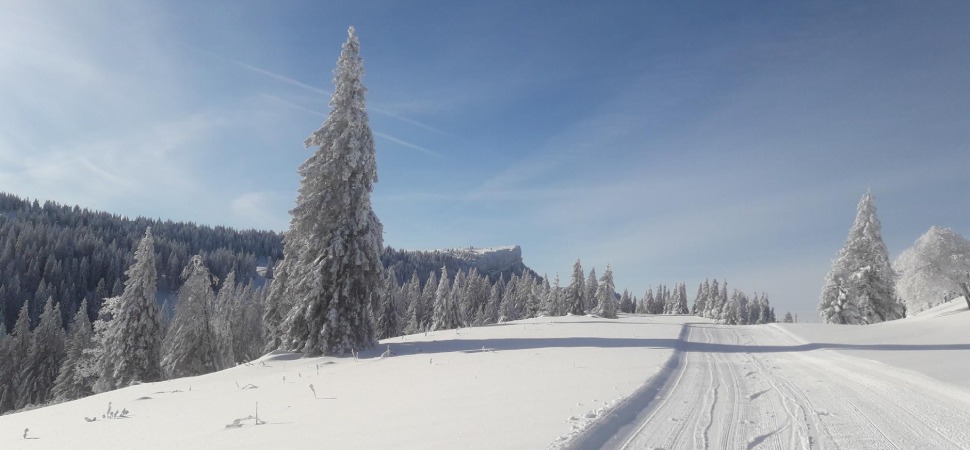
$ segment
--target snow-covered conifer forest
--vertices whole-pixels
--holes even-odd
[[[689,290],[686,282],[660,283],[639,295],[615,285],[613,265],[597,269],[575,259],[570,273],[539,274],[524,264],[520,247],[410,251],[385,247],[383,227],[370,198],[378,179],[377,148],[369,123],[360,39],[352,26],[337,61],[326,120],[304,141],[311,154],[297,170],[301,183],[285,234],[121,217],[0,193],[0,448],[316,448],[323,442],[341,448],[970,448],[970,375],[970,313],[970,286],[970,242],[953,230],[934,226],[891,264],[872,192],[862,196],[847,237],[822,285],[818,308],[822,324],[799,323],[789,311],[779,321],[766,291],[741,291],[726,279],[708,278]]]

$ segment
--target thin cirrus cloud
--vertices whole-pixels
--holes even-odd
[[[325,95],[331,95],[331,92],[312,86],[289,77],[226,57],[213,54],[209,52],[204,52],[213,55],[246,69],[278,81]],[[374,135],[408,148],[433,156],[441,156],[441,153],[382,132],[374,131]],[[368,109],[421,128],[442,133],[447,133],[436,128],[392,112],[371,106]],[[311,109],[276,96],[269,96],[271,99],[307,113],[322,117],[326,117],[325,113]]]

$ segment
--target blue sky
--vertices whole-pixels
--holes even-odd
[[[970,51],[970,5],[965,2],[632,2],[497,1],[481,2],[387,1],[63,2],[5,1],[0,12],[0,191],[119,213],[247,228],[285,229],[299,181],[295,168],[310,155],[301,142],[324,121],[333,68],[349,24],[357,27],[364,59],[371,125],[376,135],[379,173],[373,204],[385,227],[385,243],[400,248],[419,249],[520,244],[528,266],[566,282],[576,257],[599,272],[612,263],[617,286],[641,296],[649,284],[687,282],[691,299],[698,281],[715,276],[744,291],[767,291],[777,310],[813,315],[825,272],[849,231],[858,199],[870,188],[876,196],[886,242],[894,258],[934,224],[970,236]]]

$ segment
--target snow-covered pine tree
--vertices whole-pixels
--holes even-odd
[[[394,337],[401,335],[400,322],[395,304],[398,293],[398,288],[394,268],[387,270],[385,275],[381,295],[381,303],[376,325],[377,339],[384,339]]]
[[[491,324],[498,323],[499,319],[499,314],[503,292],[504,280],[501,276],[498,281],[494,283],[491,287],[488,301],[483,312],[482,324]]]
[[[546,296],[544,309],[547,315],[552,316],[560,316],[564,314],[562,307],[561,291],[559,275],[557,273],[552,284],[549,289]]]
[[[234,358],[233,364],[251,361],[263,355],[266,343],[263,325],[264,306],[267,293],[267,285],[255,290],[252,284],[237,283],[233,290],[235,306],[232,310],[232,354]]]
[[[626,313],[635,313],[635,305],[632,296],[628,290],[624,289],[624,290],[621,296],[620,305],[620,311]]]
[[[420,279],[415,271],[407,285],[406,294],[408,297],[408,304],[405,319],[404,334],[415,334],[420,332],[424,329],[423,325],[424,321],[424,312],[425,310],[421,293]]]
[[[590,269],[590,270],[584,286],[585,290],[584,296],[585,300],[585,311],[592,311],[596,309],[598,305],[598,299],[597,295],[599,290],[597,274],[594,267]]]
[[[881,236],[881,224],[876,214],[873,194],[867,192],[859,202],[856,217],[845,244],[839,252],[828,274],[820,298],[818,309],[823,321],[827,323],[867,324],[902,318],[905,314],[905,308],[896,295],[895,286],[895,274],[890,264],[888,252]],[[854,316],[850,303],[859,316]],[[839,298],[844,294],[845,299]]]
[[[84,360],[84,351],[93,347],[93,329],[87,313],[87,300],[82,300],[80,307],[72,321],[66,342],[64,359],[61,364],[52,392],[52,398],[58,401],[65,401],[77,399],[93,394],[93,385],[94,381],[91,376],[82,369],[82,364]]]
[[[134,253],[134,262],[126,272],[127,279],[122,292],[113,308],[110,321],[106,323],[100,342],[103,352],[98,362],[99,377],[95,387],[97,393],[127,386],[133,383],[159,381],[162,377],[161,354],[162,331],[159,319],[159,310],[156,302],[157,274],[155,264],[154,242],[150,226]]]
[[[231,270],[227,275],[214,299],[211,324],[211,328],[216,340],[217,367],[224,368],[233,366],[237,362],[237,357],[234,353],[235,346],[233,342],[234,332],[234,327],[243,326],[242,317],[243,313],[236,310],[243,307],[237,293],[235,270]]]
[[[28,302],[24,302],[10,336],[5,341],[5,358],[3,364],[0,364],[0,414],[15,409],[17,404],[19,380],[19,371],[24,365],[30,350],[31,338]]]
[[[596,314],[604,318],[617,319],[617,305],[614,298],[615,292],[615,287],[611,267],[608,265],[597,285],[598,289],[596,297],[597,302]]]
[[[520,285],[520,277],[514,274],[513,274],[502,293],[502,299],[500,305],[500,320],[504,322],[518,319],[518,314],[517,305],[519,293],[518,292]]]
[[[274,272],[274,277],[269,287],[262,318],[262,327],[265,334],[266,344],[265,351],[274,350],[282,346],[282,322],[292,308],[294,295],[290,295],[288,291],[289,283],[289,265],[298,259],[296,255],[301,247],[295,235],[292,231],[284,235],[284,251],[291,255],[289,260],[285,259],[279,263]]]
[[[721,288],[718,294],[715,298],[714,307],[714,314],[711,318],[715,320],[723,322],[728,311],[728,305],[729,301],[728,292],[728,283],[725,279],[721,284]]]
[[[175,315],[170,329],[164,341],[163,349],[162,368],[169,378],[174,378],[199,375],[222,369],[220,351],[218,338],[212,324],[215,316],[215,296],[213,292],[214,278],[204,264],[199,254],[191,258],[182,275],[184,282],[178,293]]]
[[[65,353],[65,341],[60,310],[51,297],[49,297],[39,318],[38,325],[32,332],[31,342],[27,357],[24,361],[19,373],[17,409],[22,408],[28,405],[42,405],[49,401],[54,384]]]
[[[704,304],[704,311],[700,316],[713,319],[716,314],[716,306],[717,300],[720,290],[718,281],[716,278],[710,283],[710,287],[707,293],[707,299]]]
[[[434,314],[432,320],[432,330],[438,330],[453,329],[461,326],[457,316],[457,309],[452,301],[451,288],[446,266],[442,266],[441,275],[436,292],[434,307]]]
[[[708,300],[708,295],[710,288],[709,279],[699,284],[697,293],[690,313],[694,315],[702,315]]]
[[[422,296],[423,314],[421,326],[421,330],[426,330],[431,329],[434,315],[435,303],[439,282],[436,271],[431,271],[422,289]]]
[[[686,283],[680,283],[677,288],[677,293],[678,301],[675,310],[675,314],[689,314],[689,311],[687,303]]]
[[[524,315],[525,318],[531,318],[538,317],[543,311],[542,304],[542,300],[545,296],[545,291],[544,286],[548,286],[548,280],[543,280],[543,282],[538,284],[530,277],[529,282],[530,282],[529,289],[527,293]]]
[[[570,285],[566,288],[565,299],[568,314],[577,315],[586,315],[586,293],[584,279],[585,275],[581,266],[581,262],[578,258],[574,265]]]
[[[537,307],[538,303],[534,301],[536,288],[535,280],[530,273],[524,272],[518,281],[518,285],[515,290],[516,295],[514,304],[515,306],[515,319],[520,319],[534,317],[529,314],[529,306]]]
[[[305,141],[306,146],[319,148],[299,169],[302,180],[290,224],[290,232],[303,241],[304,248],[293,255],[286,253],[289,247],[284,246],[284,259],[296,258],[292,265],[300,270],[291,274],[289,282],[299,294],[284,320],[281,330],[283,348],[312,356],[321,354],[340,355],[374,346],[376,341],[370,306],[381,289],[383,266],[380,258],[383,249],[382,226],[371,206],[371,194],[377,175],[374,139],[369,126],[365,103],[365,89],[361,81],[364,73],[356,31],[350,27],[334,72],[334,91],[330,101],[331,111],[322,126]]]
[[[461,325],[458,326],[464,326],[464,319],[461,306],[465,301],[467,294],[467,287],[468,277],[466,272],[459,270],[454,279],[451,290],[449,291],[450,299],[449,298],[450,307],[454,308],[454,313]]]
[[[467,278],[466,293],[460,311],[467,325],[472,326],[480,324],[481,312],[488,300],[489,289],[487,279],[479,274],[477,269],[473,268],[469,273]]]
[[[792,315],[790,312],[786,312],[783,318],[783,323],[794,323],[794,320]]]
[[[658,309],[658,303],[654,295],[653,289],[648,287],[646,292],[645,292],[643,301],[645,309],[645,314],[662,314],[662,305]]]

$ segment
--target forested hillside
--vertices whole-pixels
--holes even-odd
[[[10,194],[0,193],[0,315],[8,331],[12,328],[22,305],[27,301],[32,325],[36,323],[48,298],[53,298],[59,304],[64,324],[72,317],[83,300],[87,300],[89,316],[94,320],[103,298],[118,295],[122,292],[125,271],[132,262],[133,249],[149,225],[155,237],[159,297],[164,297],[177,290],[182,281],[180,275],[192,256],[200,253],[211,272],[221,280],[233,269],[239,281],[255,278],[257,264],[280,259],[282,252],[281,235],[271,231],[239,231],[224,227],[210,227],[189,223],[140,218],[135,219],[47,202],[30,201]]]

